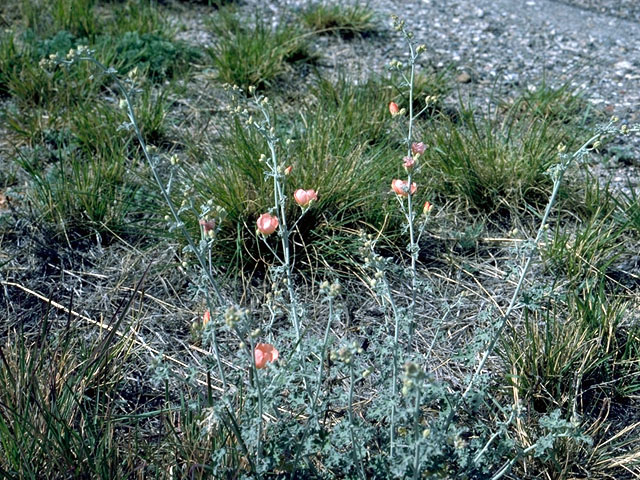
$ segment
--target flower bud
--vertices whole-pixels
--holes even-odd
[[[415,164],[415,160],[414,158],[409,156],[405,156],[403,159],[403,166],[407,172],[411,171],[414,168]]]
[[[416,142],[412,143],[411,148],[412,153],[415,157],[417,155],[421,155],[425,152],[426,148],[426,145],[422,142]]]
[[[398,106],[395,102],[390,102],[388,107],[391,115],[394,116],[398,115],[400,112],[400,110]]]
[[[208,234],[215,231],[216,224],[215,220],[210,220],[202,219],[200,220],[199,221],[199,225],[203,227],[204,234]]]

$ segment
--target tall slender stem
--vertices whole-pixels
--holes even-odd
[[[352,451],[354,456],[354,460],[359,469],[359,473],[362,480],[366,480],[366,477],[363,465],[360,457],[358,445],[356,441],[354,428],[355,422],[353,411],[353,397],[355,382],[355,371],[353,359],[349,362],[350,374],[349,403],[348,414],[352,447]]]
[[[412,171],[408,170],[408,193],[407,218],[409,227],[410,243],[411,265],[411,279],[412,283],[411,292],[411,303],[409,309],[409,349],[413,343],[413,337],[415,329],[415,309],[417,290],[417,270],[416,266],[418,250],[418,246],[415,239],[414,226],[414,214],[412,186]],[[411,150],[413,123],[413,95],[415,75],[415,63],[416,57],[413,46],[410,40],[408,42],[411,57],[409,87],[409,120],[407,136],[407,156],[411,156],[412,152]]]
[[[392,396],[390,426],[390,458],[394,458],[395,448],[395,427],[396,405],[395,400],[398,392],[397,390],[398,364],[399,336],[400,316],[398,311],[386,278],[384,278],[388,299],[394,315],[394,333],[393,354],[392,377]]]
[[[187,241],[191,252],[195,255],[202,271],[216,295],[218,305],[222,306],[225,302],[218,284],[214,277],[207,260],[196,246],[194,241],[184,223],[179,216],[178,212],[168,192],[160,178],[158,173],[152,160],[138,124],[133,108],[133,103],[127,90],[120,80],[113,71],[94,58],[90,57],[79,57],[79,60],[87,61],[97,66],[112,79],[125,98],[127,106],[127,114],[144,156],[151,170],[155,182],[160,190],[162,196],[183,236]],[[220,356],[216,330],[214,327],[213,332],[213,345],[219,374],[225,390],[227,386],[226,379]],[[206,303],[210,303],[209,296]]]
[[[290,313],[296,336],[296,341],[300,341],[300,329],[295,292],[293,285],[292,265],[289,238],[290,233],[288,227],[286,217],[285,199],[281,179],[281,175],[279,171],[276,151],[273,138],[267,137],[267,142],[271,157],[271,163],[270,168],[272,172],[274,183],[274,207],[280,218],[280,229],[281,241],[283,252],[283,267],[284,267],[290,306]],[[268,123],[269,118],[265,111],[263,112]]]
[[[416,387],[414,402],[414,448],[414,455],[413,476],[414,480],[418,480],[419,476],[420,456],[420,434],[421,436],[420,427],[419,417],[420,411],[420,403],[421,389]]]
[[[298,446],[293,464],[292,473],[292,477],[294,477],[302,448],[311,426],[312,420],[316,420],[317,414],[316,409],[321,390],[323,379],[324,360],[328,344],[329,336],[333,315],[333,297],[331,294],[328,299],[329,303],[329,309],[327,323],[325,328],[324,337],[320,355],[320,361],[316,381],[316,387],[310,410],[311,414],[304,431],[302,437],[298,442]]]
[[[452,421],[458,406],[469,394],[482,371],[489,357],[493,352],[510,316],[516,305],[532,262],[535,251],[535,248],[529,254],[522,269],[516,288],[513,293],[509,304],[498,324],[498,327],[494,333],[479,363],[461,396],[451,408],[445,422],[445,432]],[[542,218],[535,238],[533,243],[536,249],[544,234],[546,225],[555,202],[564,174],[572,162],[577,158],[583,155],[587,150],[588,146],[592,144],[606,133],[610,131],[611,123],[610,123],[584,143],[574,154],[560,162],[557,166],[557,170],[553,182],[553,189]]]
[[[260,465],[260,460],[262,457],[262,439],[264,426],[263,425],[264,421],[263,418],[264,408],[263,393],[258,371],[255,360],[255,347],[253,339],[249,335],[250,342],[251,370],[258,396],[258,414],[259,418],[256,454],[256,465],[258,469]],[[262,473],[258,472],[260,478]]]

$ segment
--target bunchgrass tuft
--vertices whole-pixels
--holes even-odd
[[[365,36],[375,34],[381,30],[377,23],[374,11],[368,5],[352,4],[340,4],[342,3],[331,4],[324,2],[317,2],[308,6],[300,12],[300,18],[304,24],[316,34],[331,34],[338,35],[345,38],[350,38],[356,36]]]
[[[523,207],[526,203],[540,205],[549,193],[551,184],[547,171],[556,161],[559,149],[569,140],[566,132],[556,129],[542,119],[509,115],[505,118],[483,114],[475,110],[462,107],[456,120],[442,116],[423,128],[423,141],[430,146],[426,154],[427,173],[434,191],[463,201],[472,209],[488,213],[504,212]]]
[[[590,104],[584,97],[579,90],[572,88],[570,84],[566,83],[558,87],[551,87],[545,80],[538,85],[533,85],[529,88],[510,100],[503,100],[499,102],[500,109],[509,115],[527,118],[536,118],[542,120],[553,126],[570,132],[583,133],[597,121],[604,121],[604,115]]]
[[[65,327],[52,324],[46,314],[33,332],[18,321],[19,328],[12,331],[5,331],[0,349],[0,430],[2,437],[0,444],[0,471],[24,478],[60,478],[61,474],[87,478],[111,478],[125,476],[133,470],[135,462],[131,450],[132,444],[116,428],[112,416],[114,404],[114,392],[122,378],[123,370],[118,366],[126,359],[127,341],[108,343],[109,335],[89,343],[79,335],[76,322],[69,319]]]
[[[217,73],[217,77],[221,82],[239,86],[246,90],[250,85],[260,89],[271,85],[291,68],[291,64],[310,62],[314,60],[315,56],[311,49],[309,34],[295,24],[282,21],[274,28],[259,12],[250,20],[241,17],[229,8],[223,8],[212,16],[209,22],[209,28],[215,34],[214,44],[208,51],[211,62]]]
[[[601,209],[569,231],[566,227],[568,221],[559,221],[545,248],[541,250],[542,257],[554,275],[562,276],[572,289],[584,289],[588,290],[594,288],[594,281],[607,280],[603,277],[617,257],[625,251],[623,239],[624,228],[614,221],[612,212],[604,205]]]
[[[332,241],[372,225],[382,225],[389,222],[384,218],[391,217],[392,223],[398,221],[392,210],[393,198],[388,194],[390,182],[384,176],[398,161],[392,149],[395,143],[390,136],[392,124],[383,98],[391,98],[392,93],[381,80],[373,80],[357,85],[345,78],[333,82],[320,78],[312,89],[311,97],[297,112],[279,119],[289,133],[291,143],[282,147],[281,154],[293,168],[287,179],[287,196],[291,197],[296,188],[315,189],[320,198],[299,223],[295,234],[303,244],[314,245],[316,262],[326,256],[321,263],[327,262],[334,253],[339,253],[342,263],[347,255],[342,247],[331,245]],[[227,218],[215,246],[226,250],[218,259],[222,261],[235,253],[252,263],[259,259],[261,248],[255,236],[255,221],[267,206],[262,200],[272,189],[264,175],[265,166],[259,159],[267,147],[261,137],[246,130],[242,122],[236,121],[220,142],[203,145],[193,153],[199,158],[211,159],[188,174],[187,183],[193,183],[203,201],[212,200],[227,210]],[[288,211],[292,218],[298,215],[300,209],[292,204]]]
[[[50,130],[45,133],[46,148],[35,149],[31,155],[24,153],[20,155],[19,162],[29,180],[27,195],[39,221],[44,221],[57,226],[60,233],[73,240],[98,233],[105,242],[116,236],[138,232],[141,226],[140,221],[146,221],[153,210],[152,205],[154,196],[144,191],[144,181],[136,177],[133,168],[136,156],[135,152],[129,149],[124,133],[117,130],[122,121],[119,113],[109,106],[103,105],[89,110],[75,113],[68,128],[60,130]],[[54,160],[48,165],[47,160]]]

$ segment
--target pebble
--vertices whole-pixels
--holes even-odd
[[[467,72],[463,72],[457,76],[456,79],[459,83],[463,83],[463,84],[472,82],[471,81],[471,77]]]

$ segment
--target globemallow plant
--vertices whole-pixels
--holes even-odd
[[[481,358],[461,386],[436,379],[429,369],[431,348],[421,351],[416,344],[416,301],[423,288],[417,270],[420,240],[431,220],[433,207],[427,198],[417,199],[422,192],[416,180],[427,146],[414,137],[414,122],[430,105],[414,113],[413,93],[417,60],[427,48],[417,44],[400,19],[394,18],[394,28],[403,35],[410,53],[407,67],[394,60],[390,67],[401,74],[409,95],[406,109],[394,102],[383,106],[399,122],[406,120],[405,150],[398,156],[407,178],[386,178],[379,188],[390,187],[404,218],[408,238],[410,295],[407,300],[396,299],[390,286],[394,260],[376,253],[377,236],[362,233],[362,254],[369,285],[385,308],[385,322],[371,326],[370,342],[334,328],[340,319],[340,285],[324,280],[319,287],[328,316],[312,323],[297,297],[294,258],[291,251],[291,232],[322,194],[309,185],[286,185],[295,163],[288,162],[270,112],[269,100],[249,87],[249,99],[236,87],[233,94],[241,104],[233,112],[264,137],[267,150],[262,157],[265,177],[273,182],[273,198],[263,200],[271,206],[255,219],[256,234],[274,257],[268,270],[271,289],[265,296],[264,315],[235,304],[224,295],[211,262],[211,247],[224,216],[214,199],[197,204],[187,189],[181,205],[174,205],[170,191],[180,173],[178,159],[173,157],[167,179],[161,176],[156,157],[151,155],[137,124],[130,98],[135,86],[121,82],[115,71],[97,62],[87,48],[77,48],[65,58],[55,57],[45,62],[46,68],[69,68],[76,61],[90,61],[112,80],[123,96],[129,121],[123,127],[134,133],[170,213],[170,227],[183,233],[186,243],[184,258],[195,258],[195,270],[186,262],[182,265],[206,303],[201,330],[205,347],[204,375],[207,392],[206,408],[196,402],[203,436],[217,432],[224,440],[224,447],[205,454],[199,467],[216,478],[263,478],[275,476],[293,478],[487,478],[495,480],[505,476],[523,457],[550,458],[557,438],[585,444],[591,441],[581,432],[579,422],[563,420],[560,410],[540,417],[540,436],[532,434],[524,446],[513,432],[513,425],[522,415],[521,405],[502,405],[498,392],[492,391],[484,368],[517,304],[528,273],[541,242],[564,175],[571,164],[582,160],[606,136],[619,132],[613,122],[602,127],[573,154],[559,152],[559,162],[548,171],[554,185],[535,238],[521,246],[518,282],[505,313],[496,319],[486,342],[480,342],[469,358]],[[286,217],[290,197],[302,209],[294,222]],[[199,242],[190,235],[187,221],[200,227]],[[194,473],[193,465],[177,465],[183,475]],[[215,402],[212,397],[212,382],[220,382]],[[275,321],[282,313],[290,321],[283,326]],[[640,131],[638,125],[626,131]]]

